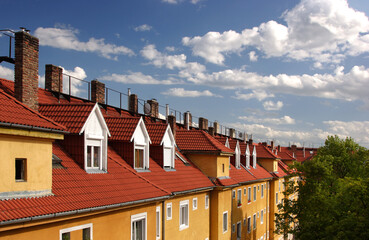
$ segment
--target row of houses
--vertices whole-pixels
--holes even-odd
[[[133,240],[166,239],[251,239],[260,240],[281,238],[275,233],[274,214],[279,211],[277,206],[283,198],[283,179],[289,173],[287,164],[311,158],[315,154],[315,149],[276,146],[264,143],[253,143],[252,139],[237,139],[233,131],[227,136],[220,134],[218,123],[210,127],[206,118],[199,118],[198,127],[192,127],[191,113],[185,112],[184,123],[180,123],[172,114],[158,120],[158,103],[154,100],[148,101],[151,105],[151,113],[146,115],[138,114],[137,95],[131,94],[128,111],[105,104],[105,85],[97,80],[91,81],[91,101],[62,94],[62,68],[46,64],[45,89],[38,88],[38,39],[21,30],[15,34],[15,80],[0,79],[0,224],[0,239],[129,239]]]

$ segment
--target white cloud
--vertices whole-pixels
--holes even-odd
[[[232,30],[226,31],[222,33],[216,32],[209,32],[202,36],[188,37],[184,37],[182,40],[183,45],[191,47],[194,55],[202,57],[207,61],[216,64],[223,65],[225,60],[225,54],[242,52],[247,47],[255,47],[264,54],[267,58],[284,56],[288,58],[301,61],[308,60],[313,60],[320,63],[332,63],[337,64],[345,58],[345,55],[357,55],[365,52],[369,52],[369,18],[363,13],[355,10],[349,7],[346,0],[303,0],[292,9],[284,13],[282,17],[288,25],[284,25],[272,20],[250,29],[245,29],[239,33]]]
[[[90,38],[87,42],[83,42],[78,39],[77,35],[78,31],[73,29],[59,28],[46,28],[40,27],[35,30],[35,36],[39,38],[41,46],[48,46],[62,49],[79,51],[84,52],[91,52],[96,53],[108,59],[112,59],[117,60],[119,55],[126,55],[131,56],[135,55],[132,50],[124,46],[118,46],[114,44],[105,43],[105,40],[103,39]]]
[[[258,56],[257,56],[255,51],[251,51],[249,54],[249,58],[251,62],[256,62],[258,60]]]
[[[274,125],[291,125],[295,124],[295,119],[292,118],[288,116],[284,116],[280,118],[268,118],[264,117],[260,118],[256,118],[255,116],[242,116],[238,118],[240,119],[249,122],[261,124],[264,123]]]
[[[265,110],[271,111],[274,110],[272,111],[280,110],[283,106],[283,102],[280,101],[276,102],[271,101],[267,101],[263,103],[263,106]]]
[[[175,47],[173,46],[168,46],[164,49],[166,49],[166,51],[171,52],[175,51]]]
[[[160,84],[167,85],[176,83],[180,83],[180,82],[172,80],[158,80],[149,75],[146,75],[140,72],[133,72],[129,74],[116,74],[114,73],[110,75],[106,75],[99,78],[101,80],[109,81],[113,81],[121,83],[140,84],[154,84],[152,85]]]
[[[138,26],[133,29],[137,32],[148,31],[150,31],[152,28],[153,27],[147,24],[143,24],[143,25]]]
[[[350,137],[354,138],[355,141],[367,147],[369,147],[369,121],[352,121],[348,122],[340,121],[324,121],[323,123],[327,125],[329,130],[332,134],[339,135],[341,138],[346,137]]]
[[[87,92],[88,90],[87,86],[81,81],[77,80],[79,79],[83,80],[87,77],[86,73],[83,68],[76,66],[73,70],[69,70],[63,68],[63,73],[73,77],[71,77],[71,94],[77,96],[81,93],[83,92]],[[69,78],[65,76],[64,75],[63,82],[63,90],[64,94],[69,92]]]
[[[201,91],[193,90],[186,90],[182,88],[171,88],[166,91],[161,93],[161,94],[170,96],[181,97],[221,97],[221,96],[214,94],[208,90]]]
[[[274,97],[274,94],[268,94],[266,91],[262,90],[252,90],[252,92],[247,94],[243,94],[239,91],[236,91],[235,94],[237,95],[232,98],[243,100],[249,100],[253,98],[255,98],[259,101],[261,101],[267,98],[271,98]]]
[[[0,78],[3,78],[9,80],[13,80],[14,82],[14,70],[0,65]]]
[[[176,55],[168,55],[164,53],[159,52],[153,44],[149,44],[151,45],[146,45],[140,52],[142,56],[151,62],[149,63],[157,67],[165,67],[172,70],[172,69],[177,68],[182,68],[186,67],[186,57],[184,54]]]

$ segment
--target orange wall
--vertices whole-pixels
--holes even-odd
[[[211,211],[210,215],[211,219],[211,225],[210,240],[219,240],[221,239],[228,240],[231,238],[231,224],[232,208],[231,189],[216,189],[211,192]],[[228,230],[225,232],[223,232],[223,213],[227,211],[228,213]]]

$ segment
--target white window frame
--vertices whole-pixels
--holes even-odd
[[[209,196],[207,193],[205,196],[205,209],[208,209],[209,207]]]
[[[251,189],[251,187],[248,187],[248,194],[247,198],[248,200],[248,204],[250,204],[252,200]]]
[[[241,239],[242,235],[242,223],[240,220],[238,223],[237,221],[236,230],[236,235],[237,239]],[[240,236],[238,236],[238,230],[240,232]]]
[[[62,240],[62,235],[63,233],[67,233],[70,232],[68,233],[78,230],[82,230],[88,228],[90,228],[90,240],[93,240],[93,225],[92,223],[88,223],[88,224],[81,225],[73,227],[63,229],[59,230],[59,239]]]
[[[242,189],[238,189],[237,191],[237,206],[240,207],[241,207],[242,203]],[[238,203],[238,202],[240,202],[240,206]]]
[[[261,198],[264,198],[264,184],[262,184],[261,187]]]
[[[198,206],[198,200],[197,197],[193,198],[192,204],[193,202],[192,207],[193,205],[193,210],[197,210]]]
[[[235,233],[235,228],[236,228],[234,223],[233,225],[232,223],[232,233]]]
[[[278,191],[276,194],[276,206],[278,203]]]
[[[260,223],[263,224],[264,218],[264,210],[261,210],[260,215]]]
[[[251,216],[248,216],[247,221],[247,232],[250,233],[252,229],[251,224]]]
[[[156,209],[156,239],[160,239],[161,233],[161,221],[160,206],[157,206]]]
[[[170,202],[171,203],[167,203],[166,206],[166,218],[167,220],[171,220],[172,218],[172,203]],[[170,210],[170,216],[168,216],[168,210]]]
[[[223,234],[227,232],[228,230],[228,211],[224,211],[226,212],[223,212],[222,219],[222,226]],[[226,225],[224,221],[225,217],[224,216],[226,216]]]
[[[175,157],[174,150],[174,146],[165,146],[164,144],[163,149],[163,168],[169,168],[173,169],[175,168],[175,164],[174,157],[175,159],[174,155]],[[169,148],[170,152],[170,166],[166,166],[165,163],[164,165],[166,156],[165,152],[166,148],[168,150]]]
[[[88,170],[102,170],[102,162],[103,142],[101,138],[92,138],[88,136],[86,137],[85,148],[85,169]],[[94,147],[98,147],[99,149],[98,162],[98,166],[96,167],[93,166]],[[88,148],[91,147],[91,167],[88,166],[87,161],[88,155],[87,157]]]
[[[132,226],[134,222],[138,221],[145,220],[144,233],[144,238],[142,239],[146,240],[147,238],[147,212],[143,212],[145,213],[134,214],[136,215],[131,215],[131,240],[136,240],[132,237],[134,237],[132,234],[133,231]]]
[[[257,195],[256,186],[254,186],[253,189],[254,190],[253,193],[254,194],[253,201],[256,201],[257,199]]]
[[[179,214],[179,229],[180,231],[185,229],[189,227],[189,200],[182,200],[184,201],[180,201]],[[184,224],[182,221],[182,208],[185,208],[183,207],[187,207],[187,219],[184,219]]]
[[[232,190],[232,199],[235,199],[236,195],[235,190]]]
[[[247,191],[245,186],[244,191],[244,196],[248,195],[247,194],[246,195]]]
[[[136,144],[135,142],[134,146],[133,163],[134,169],[136,169],[141,170],[146,169],[146,148],[145,144]],[[143,166],[142,168],[138,167],[135,166],[136,154],[136,149],[141,150],[143,150]]]
[[[256,224],[257,222],[256,218],[256,214],[257,213],[253,214],[253,230],[257,229],[256,228]]]

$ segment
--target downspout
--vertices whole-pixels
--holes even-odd
[[[165,201],[163,201],[162,204],[162,238],[160,239],[165,240],[165,211],[166,213],[165,205]]]

